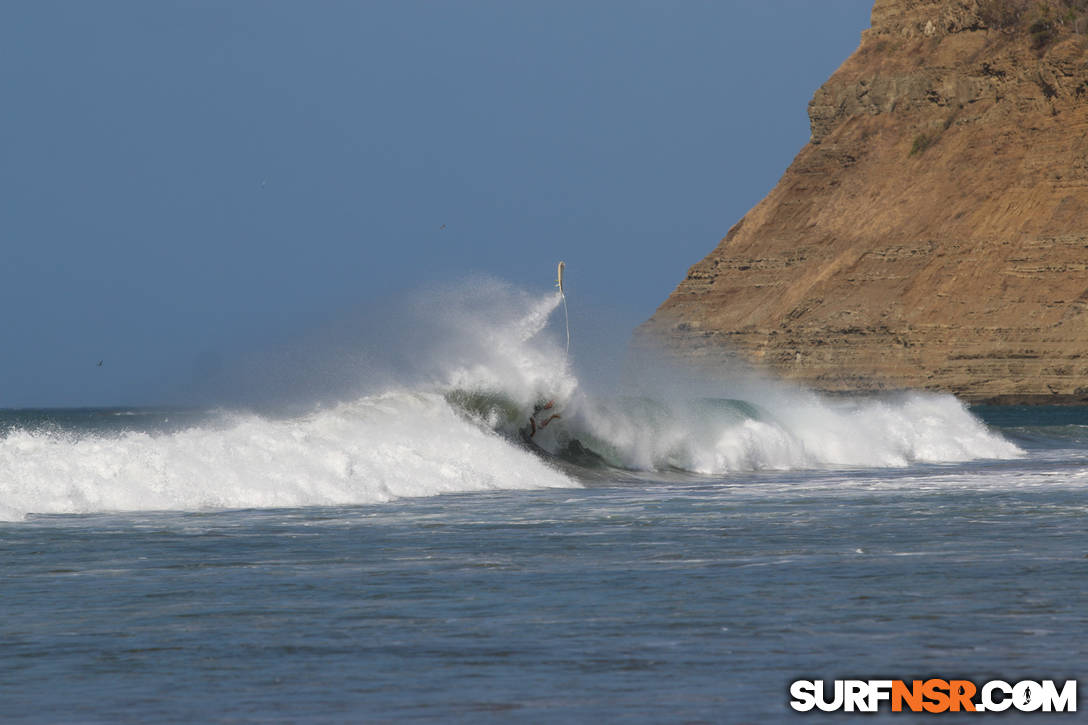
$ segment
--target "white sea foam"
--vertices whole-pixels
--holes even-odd
[[[578,485],[545,462],[456,414],[438,394],[393,392],[340,405],[299,419],[277,421],[251,415],[170,434],[129,433],[114,437],[92,436],[79,437],[15,430],[0,440],[0,519],[17,521],[29,513],[73,513],[148,510],[186,510],[368,504],[399,498],[491,489],[521,489]]]
[[[641,399],[603,403],[589,398],[572,401],[567,426],[616,465],[638,469],[680,469],[709,475],[741,471],[841,467],[886,467],[1020,456],[1021,449],[989,430],[952,396],[917,393],[905,394],[886,399],[834,400],[803,392],[784,392],[770,387],[762,392],[750,389],[747,401],[705,400],[662,401]]]

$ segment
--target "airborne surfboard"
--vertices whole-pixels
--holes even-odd
[[[567,310],[567,305],[565,296],[564,281],[565,261],[559,261],[557,271],[557,278],[556,285],[559,290],[563,305],[566,331],[566,351],[569,356],[570,342],[570,335],[569,318]]]

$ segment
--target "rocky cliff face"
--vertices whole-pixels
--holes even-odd
[[[637,334],[639,340],[655,339],[679,356],[712,368],[735,354],[823,390],[933,389],[950,391],[970,400],[1088,401],[1088,42],[1084,3],[1061,0],[1028,3],[1014,0],[877,0],[859,48],[814,96],[809,107],[812,135],[774,190],[733,227],[712,253],[699,263]]]

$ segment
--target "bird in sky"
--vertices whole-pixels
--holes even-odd
[[[103,360],[99,360],[97,364],[98,367],[102,367],[103,363]]]

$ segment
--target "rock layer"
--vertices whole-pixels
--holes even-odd
[[[874,391],[907,388],[950,391],[968,400],[1063,402],[1088,398],[1088,40],[1085,17],[1067,2],[1025,4],[1009,0],[877,0],[859,48],[818,91],[809,105],[812,135],[773,191],[734,226],[711,254],[691,268],[686,278],[635,336],[640,342],[661,341],[671,353],[712,369],[736,355],[825,391]]]

